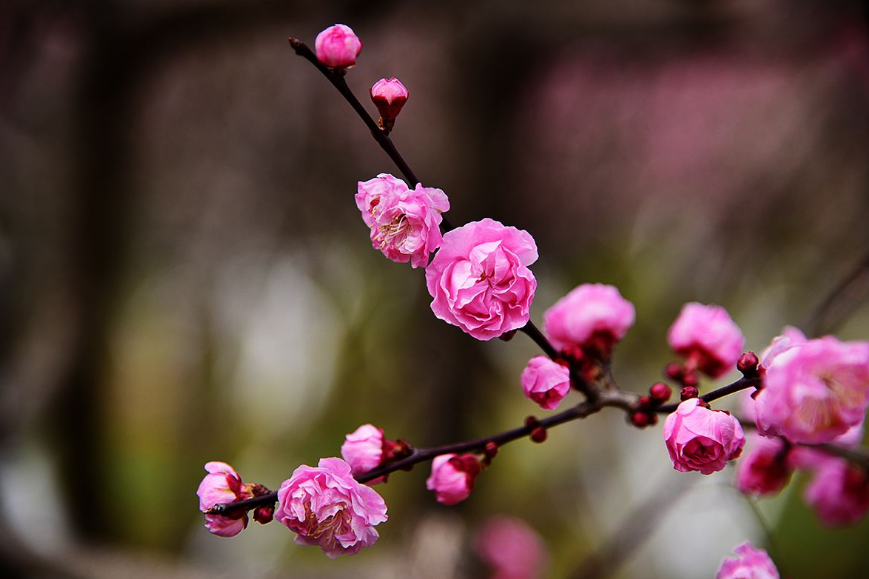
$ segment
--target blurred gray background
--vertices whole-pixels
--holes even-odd
[[[869,251],[869,41],[866,2],[805,0],[662,0],[366,2],[267,0],[3,0],[0,13],[0,574],[7,578],[485,577],[472,547],[475,530],[492,514],[521,516],[544,536],[552,559],[544,577],[712,578],[722,558],[746,538],[770,550],[785,578],[869,577],[868,523],[846,530],[823,529],[801,500],[801,477],[776,499],[750,503],[732,488],[733,469],[708,477],[674,473],[657,427],[638,432],[615,410],[555,429],[543,446],[521,441],[504,448],[466,503],[447,509],[424,488],[425,464],[379,487],[391,514],[377,547],[331,562],[317,549],[297,547],[281,525],[252,526],[235,540],[210,536],[202,527],[195,494],[206,460],[230,461],[245,479],[276,488],[298,465],[338,454],[344,434],[369,421],[420,446],[444,444],[519,425],[527,414],[546,414],[521,396],[519,373],[536,348],[524,337],[481,344],[431,315],[422,271],[391,263],[372,249],[353,199],[357,181],[395,170],[354,113],[315,69],[288,49],[288,34],[309,42],[335,21],[353,26],[365,46],[347,81],[361,98],[380,77],[398,76],[412,93],[392,137],[425,185],[440,187],[450,196],[454,224],[490,217],[531,231],[540,248],[534,319],[579,282],[613,283],[637,306],[637,323],[616,353],[615,375],[624,387],[641,393],[658,378],[668,356],[665,332],[686,300],[725,305],[757,352],[787,323],[849,339],[869,339],[865,283],[850,289],[821,320],[811,312]]]

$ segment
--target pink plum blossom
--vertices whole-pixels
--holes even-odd
[[[817,468],[811,481],[806,487],[804,495],[805,500],[816,512],[821,521],[828,526],[841,526],[857,524],[869,510],[869,483],[866,473],[842,459],[834,458],[824,462]]]
[[[342,24],[335,24],[319,33],[315,41],[315,50],[317,58],[323,65],[336,69],[345,69],[353,66],[362,47],[362,43],[350,27]]]
[[[711,410],[701,404],[699,398],[691,398],[680,403],[676,411],[666,418],[663,429],[664,440],[675,469],[681,472],[698,471],[705,475],[722,470],[729,461],[739,456],[745,443],[743,429],[737,420],[727,412]]]
[[[370,487],[360,484],[352,477],[350,465],[338,458],[322,458],[317,467],[302,465],[295,470],[291,478],[283,482],[278,492],[279,505],[275,512],[275,518],[297,534],[295,542],[301,545],[319,545],[330,559],[344,554],[356,554],[362,547],[374,545],[379,536],[374,527],[387,520],[387,507],[381,496]]]
[[[522,520],[514,517],[498,516],[490,518],[477,535],[476,549],[480,556],[493,569],[492,579],[534,579],[543,576],[548,558],[543,540],[538,533]]]
[[[635,320],[635,309],[632,303],[624,299],[615,286],[600,284],[582,284],[575,288],[549,308],[544,315],[544,325],[545,331],[553,345],[560,350],[572,347],[582,347],[596,335],[604,335],[613,343],[622,339]]]
[[[354,432],[347,435],[341,449],[341,454],[344,460],[351,466],[351,470],[354,477],[364,474],[380,465],[383,454],[383,447],[384,441],[383,430],[370,424],[366,424],[357,428]]]
[[[392,261],[403,263],[410,261],[413,268],[426,267],[431,253],[441,245],[442,239],[440,228],[443,212],[449,210],[449,200],[442,190],[417,184],[414,190],[409,189],[404,181],[388,174],[380,174],[375,178],[358,184],[358,190],[355,199],[364,221],[369,228],[372,245]]]
[[[760,367],[764,370],[769,367],[777,355],[788,349],[792,346],[804,343],[808,340],[803,333],[797,328],[791,326],[787,326],[782,330],[782,334],[774,338],[768,347],[764,349],[760,356]]]
[[[744,494],[755,496],[764,496],[776,494],[787,484],[794,470],[794,466],[785,442],[779,438],[768,438],[755,434],[749,437],[746,452],[737,464],[736,487]]]
[[[569,392],[570,386],[570,380],[569,369],[565,366],[555,362],[544,356],[535,356],[528,363],[521,376],[521,382],[524,394],[543,408],[549,410],[555,409]]]
[[[453,505],[467,499],[473,489],[476,476],[480,473],[482,468],[479,461],[474,455],[466,454],[461,456],[451,453],[435,457],[432,462],[432,472],[426,483],[427,489],[435,492],[437,501],[445,505]]]
[[[218,504],[229,504],[254,497],[247,486],[243,484],[241,478],[231,466],[223,462],[213,461],[205,464],[205,469],[208,473],[203,479],[197,491],[200,502],[200,511],[206,512]],[[248,521],[247,511],[242,509],[229,515],[217,515],[205,514],[206,528],[213,534],[224,537],[231,537],[236,535],[246,528]]]
[[[426,270],[427,289],[433,298],[431,308],[437,317],[461,329],[479,340],[488,340],[524,326],[530,318],[530,307],[537,285],[534,275],[528,268],[538,257],[536,244],[529,233],[487,218],[480,221],[468,223],[445,234],[441,248]]]
[[[777,354],[766,369],[763,387],[756,398],[756,420],[759,431],[765,435],[781,435],[796,443],[818,443],[829,442],[849,429],[863,422],[869,400],[869,342],[842,342],[832,336],[792,345]]]
[[[722,376],[735,366],[743,350],[744,338],[740,329],[733,321],[725,308],[714,305],[708,305],[692,302],[684,305],[678,317],[668,331],[668,343],[675,352],[686,357],[695,364],[698,370],[712,377]]]
[[[781,579],[778,570],[766,551],[755,548],[747,541],[733,550],[738,557],[725,558],[717,574],[715,579]]]
[[[376,82],[370,89],[370,95],[373,102],[377,108],[380,115],[384,121],[394,121],[397,117],[408,98],[409,92],[402,82],[393,77],[389,79],[383,78]]]

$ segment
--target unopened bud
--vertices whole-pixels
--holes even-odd
[[[361,51],[362,43],[350,27],[342,24],[336,24],[319,33],[315,41],[315,52],[320,63],[330,68],[340,70],[346,69],[355,65],[356,58]]]
[[[658,382],[651,386],[649,390],[651,398],[658,404],[662,404],[668,401],[672,395],[672,389],[668,385]]]
[[[689,400],[687,399],[695,398],[699,396],[699,390],[694,386],[686,386],[681,389],[680,397],[682,401]]]
[[[639,397],[637,404],[638,408],[646,410],[652,408],[652,400],[650,396],[644,396]]]
[[[540,443],[544,442],[547,438],[547,432],[545,428],[541,426],[536,426],[532,431],[530,435],[531,440],[536,443]]]
[[[254,510],[253,515],[254,520],[261,524],[266,524],[272,521],[275,508],[273,504],[270,506],[265,506],[259,507]]]
[[[742,354],[737,363],[737,368],[745,377],[757,375],[759,360],[758,356],[753,352],[749,351]]]
[[[695,387],[699,384],[699,380],[698,375],[694,372],[689,372],[691,373],[686,373],[682,379],[682,383],[686,386]]]
[[[371,99],[377,108],[381,118],[379,123],[382,129],[387,132],[391,130],[395,120],[409,97],[409,90],[395,77],[388,79],[382,79],[378,81],[371,87],[370,91]],[[512,334],[509,338],[501,338],[507,340],[512,338]]]
[[[668,364],[665,368],[665,375],[672,380],[681,381],[683,377],[685,372],[684,368],[682,364],[678,362],[673,362]]]
[[[648,426],[652,423],[652,415],[646,412],[637,410],[630,415],[630,423],[639,428],[644,428]]]

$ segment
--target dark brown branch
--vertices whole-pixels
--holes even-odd
[[[706,402],[710,402],[751,387],[758,387],[762,382],[762,378],[742,378],[742,379],[701,396],[700,399]],[[670,413],[675,411],[679,403],[674,403],[661,406],[655,410],[659,413]]]
[[[861,303],[869,297],[869,254],[867,254],[850,273],[835,286],[823,300],[810,313],[803,321],[802,327],[810,337],[824,334],[841,324],[846,317]]]

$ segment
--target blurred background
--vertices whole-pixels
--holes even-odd
[[[769,550],[785,578],[869,577],[868,523],[848,529],[825,529],[802,502],[800,477],[776,500],[748,501],[733,488],[733,468],[709,477],[674,472],[657,428],[629,429],[615,410],[553,430],[543,446],[521,441],[504,448],[466,503],[447,509],[425,490],[426,464],[379,487],[391,514],[377,547],[331,562],[317,549],[297,547],[282,525],[253,525],[233,540],[213,537],[203,527],[195,492],[207,460],[227,460],[248,480],[276,488],[298,465],[338,454],[344,434],[369,421],[422,447],[444,444],[520,425],[527,414],[545,415],[521,395],[519,373],[536,348],[526,337],[481,344],[432,316],[422,271],[391,263],[373,250],[353,199],[357,181],[395,170],[354,113],[313,67],[288,49],[288,34],[309,42],[335,21],[351,25],[365,46],[347,81],[361,98],[380,77],[398,76],[412,93],[392,137],[423,182],[450,195],[454,224],[489,216],[532,232],[540,248],[534,319],[579,282],[613,283],[637,306],[637,323],[617,351],[615,375],[623,387],[640,393],[659,378],[667,360],[666,330],[686,300],[726,306],[757,352],[786,324],[847,339],[869,339],[865,275],[819,317],[812,312],[869,252],[869,44],[866,2],[806,0],[658,0],[373,2],[276,0],[3,0],[0,13],[0,575],[7,578],[392,577],[472,578],[488,575],[473,549],[475,533],[493,514],[520,517],[541,534],[550,556],[544,577],[712,578],[722,558],[746,538]]]

